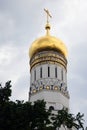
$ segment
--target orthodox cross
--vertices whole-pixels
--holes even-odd
[[[49,23],[49,17],[52,18],[52,17],[47,9],[44,9],[44,10],[47,14],[47,23]]]

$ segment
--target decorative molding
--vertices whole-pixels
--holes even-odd
[[[31,83],[30,95],[32,96],[32,95],[44,90],[56,92],[58,92],[62,93],[65,97],[69,98],[69,94],[66,88],[66,84],[64,83],[60,80],[56,79],[53,79],[49,78],[51,79],[46,78],[45,80],[45,78],[42,80],[43,79],[35,81],[32,85]],[[62,82],[62,87],[61,85]]]
[[[64,96],[69,99],[70,98],[69,93],[70,92],[66,91],[67,92],[63,91],[63,88],[61,91],[58,86],[58,89],[56,89],[51,90],[49,85],[48,87],[47,85],[47,87],[43,89],[44,88],[37,90],[33,89],[31,93],[30,91],[30,96],[32,96],[36,94],[41,92],[42,91],[53,91],[55,94],[55,92],[59,92]],[[57,88],[57,86],[55,87]]]
[[[34,67],[39,66],[37,65],[48,64],[54,64],[59,65],[63,67],[67,70],[67,60],[65,59],[66,58],[61,55],[59,55],[59,54],[52,51],[48,52],[49,51],[44,51],[46,52],[36,54],[30,61],[30,70]]]

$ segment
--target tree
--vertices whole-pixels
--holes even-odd
[[[52,117],[53,121],[53,125],[55,129],[58,128],[60,128],[62,125],[65,129],[66,130],[66,128],[70,128],[69,129],[73,128],[73,127],[77,129],[82,128],[83,128],[83,122],[81,122],[83,115],[84,114],[80,115],[82,114],[77,114],[76,117],[72,114],[67,111],[67,109],[61,109],[63,110],[59,110],[57,115],[54,115],[53,119]]]
[[[32,109],[31,103],[27,102],[24,103],[24,101],[21,101],[17,100],[17,101],[10,104],[10,109],[11,107],[10,111],[11,109],[10,114],[10,130],[18,130],[16,129],[22,130],[26,130],[24,129],[29,130],[29,126],[31,115],[31,107]]]
[[[5,103],[3,102],[7,102],[11,99],[9,98],[11,95],[11,83],[10,85],[11,81],[7,81],[9,82],[6,82],[4,87],[2,87],[1,83],[0,86],[0,104]]]
[[[30,130],[28,129],[34,130],[36,128],[39,130],[44,130],[45,127],[46,129],[46,125],[50,123],[49,117],[50,113],[47,109],[46,111],[46,104],[43,99],[42,101],[41,99],[41,101],[39,100],[35,102],[34,103],[34,104],[29,103],[31,102],[26,102],[17,100],[14,102],[10,100],[11,92],[12,92],[11,89],[11,81],[7,81],[9,82],[6,82],[5,86],[3,88],[1,84],[0,86],[0,130],[6,130],[8,127],[8,130]]]
[[[6,129],[8,124],[9,124],[10,120],[9,119],[10,111],[10,107],[9,102],[11,94],[11,83],[10,85],[11,81],[7,81],[9,82],[6,82],[4,87],[2,87],[1,83],[0,86],[0,130],[5,130]]]
[[[45,100],[37,100],[39,101],[35,101],[33,106],[32,115],[31,129],[32,130],[36,129],[35,128],[39,130],[44,130],[50,122],[49,118],[50,114],[51,113],[47,110],[46,109],[46,102],[43,101]]]
[[[84,130],[83,123],[84,125],[83,120],[84,122],[83,116],[84,118],[84,114],[81,114],[79,111],[76,116],[75,121],[76,121],[78,125],[78,129],[82,128]]]
[[[24,103],[23,101],[18,101],[18,100],[14,102],[12,101],[10,101],[11,91],[12,93],[11,88],[11,81],[7,81],[9,82],[6,82],[5,86],[3,88],[1,84],[0,86],[0,130],[7,130],[5,129],[12,130],[18,130],[16,129],[23,130],[29,130],[29,126],[31,115],[31,110],[32,106],[31,103],[27,102]]]
[[[10,100],[11,92],[11,81],[8,81],[3,88],[1,84],[0,85],[0,130],[7,130],[5,129],[12,130],[36,130],[34,129],[41,130],[55,130],[56,128],[60,128],[62,125],[65,129],[68,128],[70,129],[74,127],[77,129],[81,129],[80,128],[84,129],[83,124],[83,116],[85,115],[79,113],[75,116],[67,111],[67,109],[65,109],[59,110],[57,114],[52,114],[52,112],[51,111],[46,109],[46,102],[43,101],[45,100],[41,100],[35,101],[32,105],[30,102],[26,102],[17,100],[14,102]],[[52,125],[49,124],[53,123],[52,124]],[[49,119],[51,118],[52,120]]]
[[[54,120],[53,123],[53,125],[55,129],[58,128],[59,129],[63,124],[63,126],[66,130],[66,127],[68,119],[68,114],[66,110],[62,109],[63,110],[59,110],[56,116],[55,114],[53,120]]]

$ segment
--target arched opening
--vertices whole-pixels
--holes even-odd
[[[49,109],[50,110],[54,110],[54,106],[50,106]]]

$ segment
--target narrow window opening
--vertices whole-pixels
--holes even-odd
[[[34,70],[34,80],[36,80],[36,70]]]
[[[55,69],[55,76],[57,79],[57,66]]]
[[[61,72],[61,78],[63,81],[63,69]]]
[[[50,67],[48,67],[48,77],[50,77]]]
[[[42,66],[40,69],[40,78],[42,78]]]

